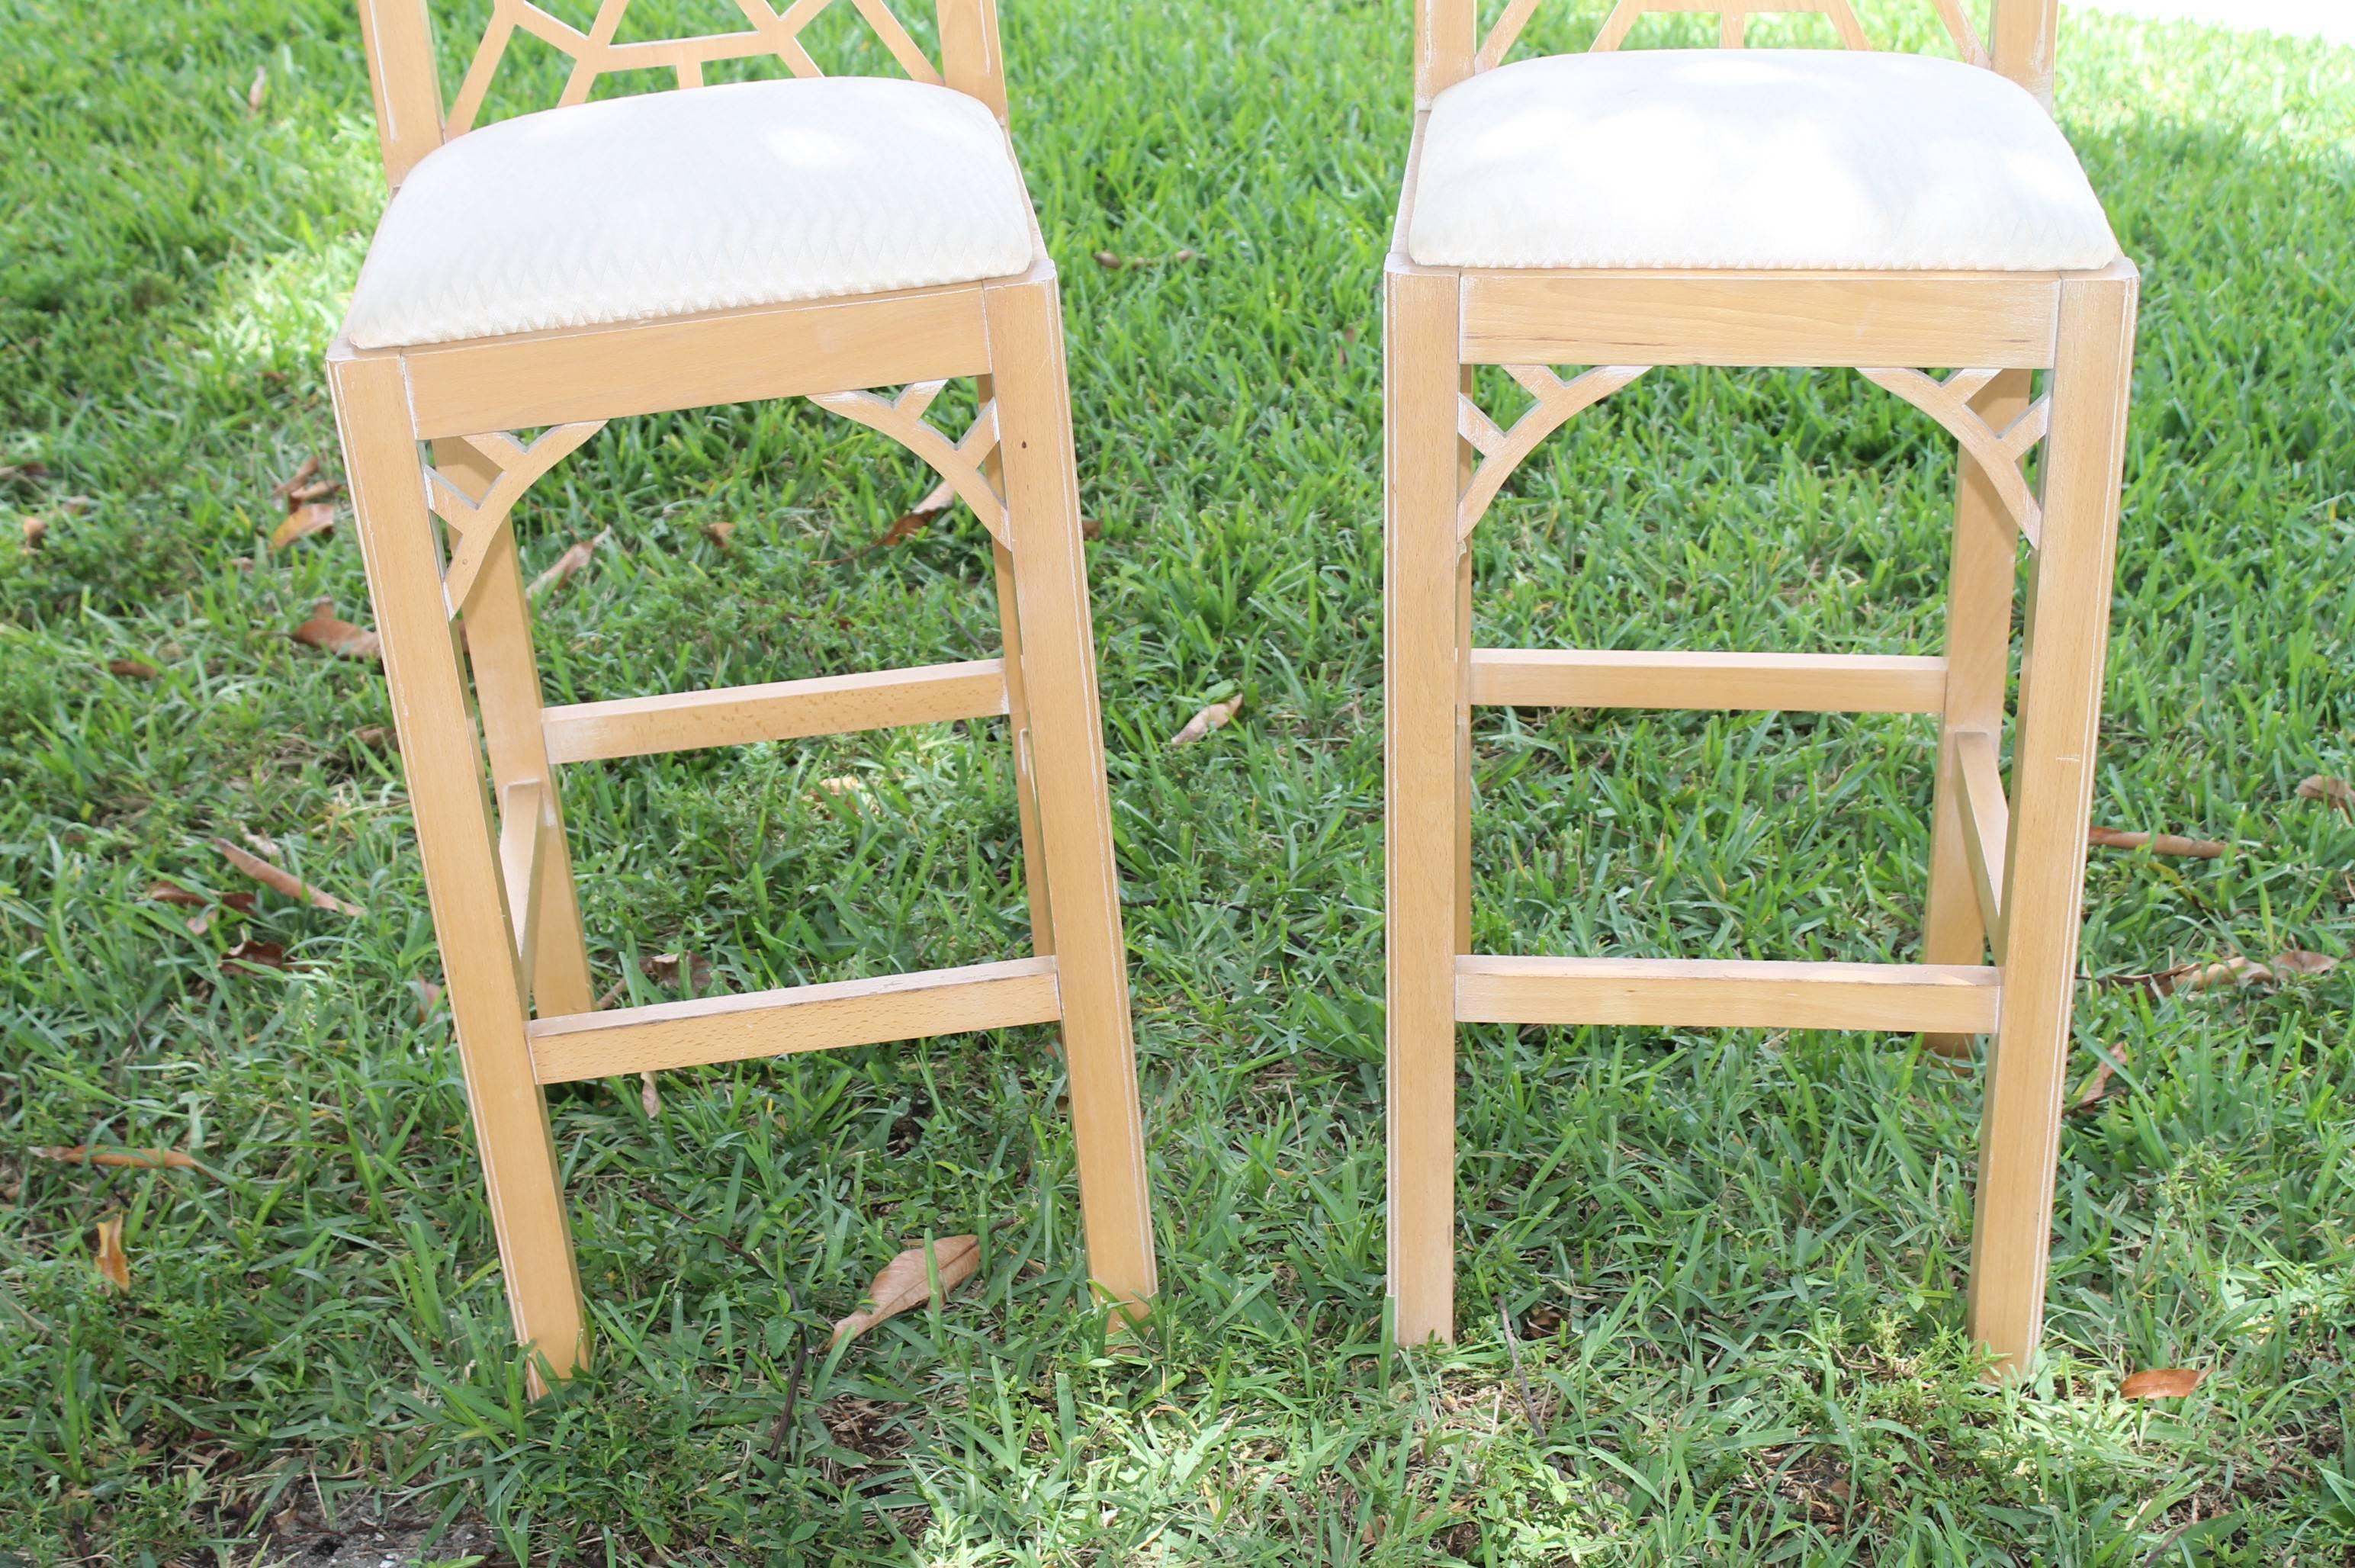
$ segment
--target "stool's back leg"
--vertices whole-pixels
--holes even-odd
[[[559,1378],[574,1370],[584,1351],[579,1283],[544,1099],[531,1067],[517,964],[508,929],[479,748],[442,592],[438,560],[400,364],[392,359],[334,359],[329,368],[346,468],[472,1113],[516,1330]]]
[[[1023,864],[1034,954],[1042,956],[1053,955],[1053,929],[1038,809],[1037,786],[1029,729],[1028,686],[1023,673],[1020,614],[1012,555],[1002,541],[993,538],[992,546],[996,574],[1007,699],[1007,730],[1012,750],[1023,856]],[[1004,491],[1003,441],[983,462],[984,473]],[[995,397],[995,379],[987,376],[977,378],[976,397],[985,404]]]
[[[2130,269],[2117,275],[2063,283],[2044,476],[2042,536],[2029,592],[2005,883],[2002,1000],[1986,1092],[1970,1297],[1970,1331],[2009,1371],[2027,1371],[2041,1335],[2061,1110],[2074,987],[2088,825],[2110,604],[2137,288]]]
[[[1457,797],[1455,811],[1455,951],[1460,954],[1471,952],[1472,928],[1473,762],[1470,689],[1473,613],[1473,559],[1468,539],[1460,548],[1456,564],[1456,702],[1455,729]],[[1458,436],[1456,493],[1460,496],[1470,483],[1479,454],[1470,442]],[[1465,366],[1460,370],[1459,389],[1466,395],[1474,390],[1474,367]]]
[[[1977,965],[1986,955],[1987,935],[1966,854],[1963,798],[1955,776],[1955,735],[1959,731],[1978,731],[2000,741],[2007,690],[2017,555],[2013,522],[1980,464],[1966,450],[1959,453],[1946,643],[1946,692],[1935,783],[1923,962],[1945,965]],[[1972,402],[1993,430],[2005,431],[2029,406],[2031,372],[2015,369],[1998,376]],[[1969,1036],[1929,1035],[1924,1043],[1951,1056],[1968,1053]]]
[[[1039,821],[1060,992],[1091,1277],[1114,1301],[1141,1307],[1157,1290],[1123,936],[1058,297],[1051,281],[990,286],[985,296],[998,411],[1023,677],[1028,706]]]
[[[513,522],[499,529],[479,571],[464,620],[465,641],[496,799],[504,799],[507,786],[521,780],[538,779],[556,825],[538,860],[539,916],[531,971],[533,999],[541,1017],[590,1012],[593,995],[555,770],[549,761],[541,725],[542,698]],[[461,440],[434,443],[433,465],[477,496],[486,493],[498,470]]]
[[[1385,553],[1386,948],[1389,1285],[1400,1344],[1453,1339],[1455,1190],[1455,961],[1462,911],[1456,883],[1463,812],[1459,715],[1465,689],[1459,676],[1461,579],[1457,531],[1458,285],[1453,276],[1393,272],[1385,279],[1386,533]]]

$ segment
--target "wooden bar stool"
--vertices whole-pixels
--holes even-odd
[[[1970,1292],[1970,1330],[2006,1367],[2025,1368],[2039,1342],[2138,282],[2049,110],[2058,0],[1999,0],[1985,47],[1956,0],[1935,0],[1962,61],[1869,52],[1848,0],[1620,0],[1588,53],[1503,63],[1538,0],[1511,0],[1483,40],[1472,0],[1416,0],[1417,120],[1386,282],[1389,1278],[1401,1342],[1453,1338],[1455,1028],[1462,1022],[1920,1030],[1948,1052],[1991,1032]],[[1655,366],[1851,367],[1934,417],[1961,445],[1946,655],[1941,657],[1473,648],[1469,537],[1510,472],[1549,432]],[[1939,713],[1942,721],[1923,965],[1485,955],[1470,953],[1470,710],[1474,704]],[[1749,13],[1811,10],[1830,18],[1843,51],[1617,50],[1644,12],[1720,11],[1721,44],[1740,47]],[[2018,539],[2032,555],[2009,803],[1999,766]],[[1473,399],[1472,367],[1503,366],[1536,402],[1503,429]],[[2038,487],[2021,468],[2042,442]]]
[[[579,1283],[542,1087],[551,1083],[1060,1020],[1065,1043],[1091,1277],[1124,1310],[1140,1310],[1156,1290],[1057,286],[1010,145],[994,0],[938,0],[939,70],[882,0],[856,0],[856,11],[910,78],[822,78],[799,37],[828,0],[738,0],[750,29],[702,37],[617,41],[629,0],[602,0],[585,34],[526,0],[502,0],[445,114],[425,0],[359,0],[385,164],[394,192],[327,366],[516,1333],[560,1378],[585,1354]],[[509,513],[524,490],[612,418],[797,395],[892,436],[925,460],[994,535],[1003,658],[543,709]],[[596,1011],[564,837],[559,763],[1000,714],[1013,737],[1035,955],[1007,962],[614,1010]],[[485,93],[518,33],[570,57],[559,106],[474,130]],[[947,379],[977,378],[980,415],[955,439],[923,418]],[[684,91],[585,101],[609,73],[663,70]],[[708,63],[782,59],[791,78],[702,87]]]

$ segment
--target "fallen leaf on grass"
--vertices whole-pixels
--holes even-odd
[[[144,896],[150,901],[192,907],[203,907],[210,901],[206,896],[188,890],[170,881],[160,880],[150,886]]]
[[[826,566],[848,563],[874,550],[898,545],[920,533],[948,508],[943,505],[923,506],[898,517],[882,535],[869,543],[854,549],[845,556],[823,560],[818,563]]]
[[[323,500],[297,506],[270,536],[269,546],[272,549],[282,549],[304,538],[332,530],[339,516],[335,506]]]
[[[2095,847],[2131,849],[2148,846],[2155,854],[2211,859],[2223,857],[2228,851],[2228,846],[2220,842],[2197,839],[2170,834],[2155,834],[2096,826],[2088,830],[2088,843]]]
[[[318,474],[321,464],[319,457],[314,454],[305,458],[293,474],[274,486],[272,493],[273,497],[282,501],[287,501],[295,491],[303,486]]]
[[[246,97],[246,104],[249,116],[258,114],[267,94],[268,80],[266,67],[258,67]]]
[[[1099,519],[1083,516],[1081,519],[1081,533],[1083,540],[1094,540],[1101,537],[1103,530],[1103,524]]]
[[[28,515],[22,519],[22,549],[28,553],[39,551],[44,546],[48,527],[47,519],[41,516]]]
[[[1199,741],[1212,731],[1225,726],[1236,716],[1243,703],[1243,695],[1240,692],[1226,701],[1209,705],[1201,709],[1168,742],[1171,747],[1187,745]]]
[[[926,1303],[931,1297],[927,1247],[920,1244],[901,1251],[876,1275],[866,1293],[873,1307],[842,1318],[835,1324],[832,1344],[856,1338],[890,1317]],[[978,1237],[971,1234],[938,1238],[928,1249],[936,1262],[943,1297],[975,1273],[978,1264]]]
[[[223,966],[258,973],[266,969],[286,971],[296,966],[289,961],[282,944],[268,941],[246,940],[237,944],[223,955]]]
[[[285,499],[290,509],[300,505],[329,499],[342,493],[344,486],[340,480],[320,480],[288,491]]]
[[[724,550],[730,548],[738,525],[732,522],[717,521],[702,525],[701,533],[715,548]]]
[[[158,678],[162,673],[157,667],[140,660],[133,659],[115,659],[108,662],[107,668],[109,673],[121,678],[148,680]]]
[[[420,978],[411,981],[410,987],[418,1006],[421,1023],[430,1021],[442,997],[442,988],[439,984]]]
[[[87,1146],[36,1147],[28,1151],[35,1157],[59,1162],[92,1166],[139,1168],[198,1168],[196,1160],[186,1152],[175,1149],[92,1148]]]
[[[392,727],[381,725],[369,725],[362,727],[354,732],[353,739],[359,744],[368,749],[385,752],[398,752],[399,747],[397,732]]]
[[[311,886],[288,872],[226,840],[216,838],[209,842],[238,870],[287,897],[309,902],[315,907],[356,917],[366,915],[366,910]]]
[[[536,599],[547,591],[563,584],[575,575],[588,563],[595,549],[610,537],[610,529],[602,531],[591,539],[575,542],[549,568],[533,579],[527,590],[527,597]]]
[[[2297,798],[2325,802],[2355,812],[2355,785],[2344,779],[2318,773],[2307,777],[2297,785],[2295,792]]]
[[[122,1235],[123,1218],[118,1215],[99,1220],[96,1224],[95,1266],[105,1286],[116,1292],[126,1294],[130,1291],[132,1284],[127,1254],[123,1248]]]
[[[44,463],[33,461],[18,464],[0,465],[0,483],[23,481],[29,482],[47,477],[50,471]]]
[[[1124,264],[1123,259],[1115,252],[1107,250],[1095,252],[1092,259],[1101,266],[1108,270],[1120,270]]]
[[[817,792],[808,797],[821,805],[836,805],[853,809],[862,808],[867,799],[866,784],[857,775],[838,775],[820,779],[817,783]]]
[[[663,953],[646,956],[641,963],[641,970],[658,985],[676,986],[679,984],[683,968],[698,995],[708,990],[712,976],[712,965],[701,954],[689,956],[676,953]]]
[[[311,617],[291,635],[299,642],[345,657],[373,660],[380,657],[380,644],[378,634],[331,615],[332,601],[323,599],[315,603]]]
[[[2285,976],[2324,975],[2335,970],[2339,960],[2329,955],[2307,950],[2289,949],[2261,964],[2239,954],[2208,964],[2191,963],[2159,972],[2105,977],[2103,984],[2142,986],[2159,997],[2180,992],[2279,984]]]
[[[2171,1368],[2142,1371],[2130,1375],[2120,1385],[2119,1395],[2126,1399],[2175,1398],[2190,1395],[2208,1375],[2205,1369]]]
[[[2106,1097],[2115,1069],[2111,1056],[2101,1054],[2096,1068],[2067,1108],[2066,1115],[2080,1115],[2091,1113],[2098,1108]],[[2128,1049],[2123,1043],[2115,1049],[2116,1064],[2123,1065],[2128,1059]]]
[[[660,1118],[662,1105],[655,1072],[648,1071],[641,1072],[641,1104],[645,1114],[650,1120]]]

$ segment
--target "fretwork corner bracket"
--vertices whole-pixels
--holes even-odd
[[[1927,414],[1950,434],[1987,476],[2005,511],[2031,549],[2041,545],[2041,510],[2023,472],[2023,461],[2048,432],[2050,398],[2037,400],[2000,432],[1992,428],[1972,404],[2001,372],[1996,369],[1962,369],[1942,381],[1915,368],[1864,368],[1859,373]],[[1506,366],[1508,374],[1537,400],[1508,430],[1493,421],[1468,393],[1459,395],[1459,434],[1481,455],[1458,499],[1457,538],[1466,539],[1487,512],[1507,480],[1545,438],[1587,409],[1633,382],[1650,368],[1635,366],[1599,366],[1565,381],[1549,367]]]

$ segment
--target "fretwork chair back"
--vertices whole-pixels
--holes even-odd
[[[1538,3],[1512,0],[1482,38],[1473,0],[1415,0],[1416,127],[1385,284],[1389,1270],[1400,1342],[1453,1338],[1455,1034],[1459,1022],[1920,1031],[1950,1054],[1990,1033],[1968,1315],[1997,1366],[2023,1367],[2039,1341],[2138,281],[2049,111],[2058,0],[1999,0],[1984,45],[1956,0],[1935,0],[1963,60],[1871,52],[1847,0],[1621,0],[1586,52],[1501,64]],[[1509,474],[1547,433],[1655,366],[1850,367],[1930,414],[1961,446],[1945,653],[1938,657],[1473,647],[1470,536]],[[1476,705],[1934,713],[1941,719],[1923,964],[1849,964],[1476,955],[1471,950],[1471,708]],[[1721,43],[1740,47],[1751,13],[1822,12],[1842,50],[1618,49],[1645,12],[1719,11]],[[2008,804],[1999,766],[2019,538],[2032,557]],[[1476,366],[1504,366],[1536,403],[1501,429],[1472,396]],[[2041,441],[2037,486],[2022,465]]]
[[[494,0],[488,30],[446,108],[425,0],[359,0],[391,199],[327,366],[515,1330],[559,1377],[584,1355],[581,1289],[542,1086],[567,1081],[1056,1020],[1065,1043],[1090,1278],[1116,1308],[1140,1309],[1156,1288],[1057,287],[1007,133],[995,0],[938,0],[939,69],[882,0],[852,1],[907,77],[821,77],[800,37],[828,0],[738,0],[748,28],[705,37],[625,41],[626,0],[600,0],[586,33],[526,0]],[[909,446],[994,535],[1003,658],[543,708],[510,514],[522,492],[612,418],[801,396]],[[1035,955],[1005,962],[622,1009],[595,1008],[556,773],[567,763],[1004,715],[1012,739]],[[502,59],[525,34],[571,59],[558,106],[473,129]],[[980,416],[955,440],[923,417],[946,379],[976,377]],[[666,71],[682,90],[585,101],[608,74]],[[781,59],[790,75],[703,87],[709,63]]]

